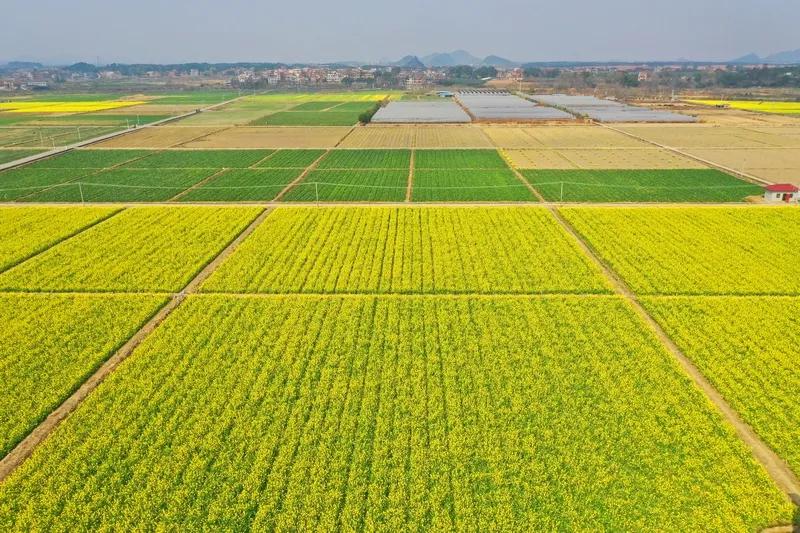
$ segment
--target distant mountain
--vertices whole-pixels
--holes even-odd
[[[751,53],[744,56],[735,59],[731,61],[731,63],[740,64],[757,64],[762,62],[762,60],[756,53]]]
[[[800,64],[800,49],[795,50],[779,52],[767,56],[763,58],[754,53],[751,53],[731,61],[731,63],[740,64]]]
[[[482,60],[463,50],[459,50],[448,53],[436,53],[423,57],[422,61],[426,66],[433,67],[446,67],[464,65],[476,66],[480,64]]]
[[[506,68],[511,68],[518,67],[519,63],[510,60],[494,55],[490,55],[483,59],[480,66],[488,66]]]
[[[417,56],[408,55],[397,61],[394,65],[399,67],[413,69],[424,69],[426,64],[423,64]]]
[[[477,57],[464,50],[457,50],[449,53],[435,53],[422,57],[421,61],[425,66],[429,67],[482,66],[491,66],[505,68],[519,67],[519,63],[494,55],[490,55],[483,59]],[[406,60],[406,58],[400,61]]]
[[[28,70],[35,69],[39,69],[44,68],[42,64],[37,62],[19,61],[9,61],[9,62],[0,66],[9,70],[23,69]]]
[[[770,55],[765,58],[765,62],[772,64],[800,64],[800,49],[796,49],[798,50],[780,52]]]

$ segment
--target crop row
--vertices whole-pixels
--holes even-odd
[[[16,150],[6,150],[0,149],[0,165],[9,162],[17,160],[34,155],[40,152],[41,150],[32,149],[24,150],[26,149]]]
[[[137,292],[160,291],[172,292],[179,290],[253,219],[262,211],[258,208],[219,208],[186,206],[171,208],[146,207],[129,209],[79,234],[0,274],[0,289],[19,291],[122,291]]]
[[[645,208],[570,208],[561,208],[562,214],[635,291],[644,294],[800,294],[800,264],[794,252],[800,248],[800,210],[789,208],[686,208],[681,209]]]
[[[757,196],[763,193],[762,187],[738,179],[714,169],[602,170],[545,170],[521,170],[525,177],[542,195],[546,200],[572,202],[742,202],[749,196]]]
[[[392,201],[399,202],[405,200],[409,170],[378,169],[370,170],[347,169],[349,170],[315,170],[307,174],[304,180],[291,189],[284,198],[287,201],[297,201],[312,202],[317,200],[324,201]]]
[[[486,208],[482,209],[331,208],[322,210],[311,208],[280,208],[271,214],[202,287],[208,291],[281,293],[290,292],[348,293],[355,292],[404,293],[546,293],[553,292],[598,293],[610,291],[597,268],[593,266],[545,209]]]
[[[622,301],[613,298],[595,299],[549,298],[535,300],[328,298],[241,298],[194,296],[174,313],[0,488],[0,525],[4,530],[137,528],[158,529],[460,530],[582,529],[753,530],[791,520],[792,508],[712,408]]]
[[[334,107],[334,110],[324,111],[281,111],[256,120],[251,122],[250,125],[255,126],[351,126],[357,123],[361,112],[357,111],[336,111]]]
[[[448,292],[495,293],[601,292],[608,289],[595,269],[545,208],[302,208],[282,207],[273,212],[207,282],[208,290],[227,292]],[[58,290],[139,291],[174,290],[261,211],[257,208],[175,207],[130,208],[106,221],[117,209],[79,208],[0,208],[0,276],[0,288],[33,291]],[[791,208],[569,208],[560,208],[563,216],[634,291],[643,295],[800,295],[800,265],[788,251],[800,248],[800,238],[794,229],[800,225],[800,212]],[[182,201],[222,197],[256,199],[248,193],[264,189],[269,196],[295,176],[296,171],[275,169],[231,170],[188,192]],[[385,171],[388,180],[394,172],[397,185],[384,189],[403,192],[401,171]],[[336,171],[317,171],[318,176]]]
[[[496,169],[473,170],[465,169],[415,169],[413,179],[412,200],[421,202],[432,201],[536,201],[535,197],[525,184],[521,182],[511,169]]]
[[[0,376],[5,391],[0,396],[0,456],[3,456],[64,400],[119,346],[127,340],[164,300],[163,296],[79,295],[34,295],[0,294],[0,321],[3,325],[3,334],[0,343]]]
[[[117,212],[117,209],[101,208],[38,208],[0,208],[0,272],[1,272],[60,241]]]
[[[644,300],[645,306],[715,387],[767,444],[783,458],[795,472],[800,472],[800,395],[800,367],[798,359],[800,336],[797,319],[800,314],[800,298],[794,297],[649,297]]]

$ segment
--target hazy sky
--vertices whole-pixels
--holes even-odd
[[[753,51],[762,55],[800,47],[800,0],[538,0],[406,0],[402,2],[308,0],[283,1],[204,0],[190,1],[44,0],[3,0],[0,18],[0,60],[32,60],[63,63],[78,61],[124,62],[251,61],[320,62],[339,60],[369,60],[465,49],[477,56],[496,54],[517,61],[556,60],[672,60],[676,58],[726,60]]]

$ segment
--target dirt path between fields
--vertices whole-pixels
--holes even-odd
[[[172,295],[166,304],[120,348],[91,376],[72,394],[0,461],[0,483],[4,480],[35,451],[38,445],[44,441],[60,424],[65,418],[81,404],[83,400],[109,376],[188,296],[196,292],[199,287],[238,246],[246,238],[268,217],[273,209],[265,209],[199,272],[181,291]]]

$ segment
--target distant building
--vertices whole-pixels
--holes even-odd
[[[411,90],[420,89],[425,86],[425,80],[419,77],[409,76],[405,82],[405,86],[407,90]]]
[[[800,190],[797,186],[790,184],[773,184],[768,186],[765,188],[764,199],[768,202],[774,202],[797,203],[800,195],[798,194]]]
[[[644,82],[649,81],[650,77],[650,72],[644,71],[640,71],[638,74],[638,81],[640,82]]]

